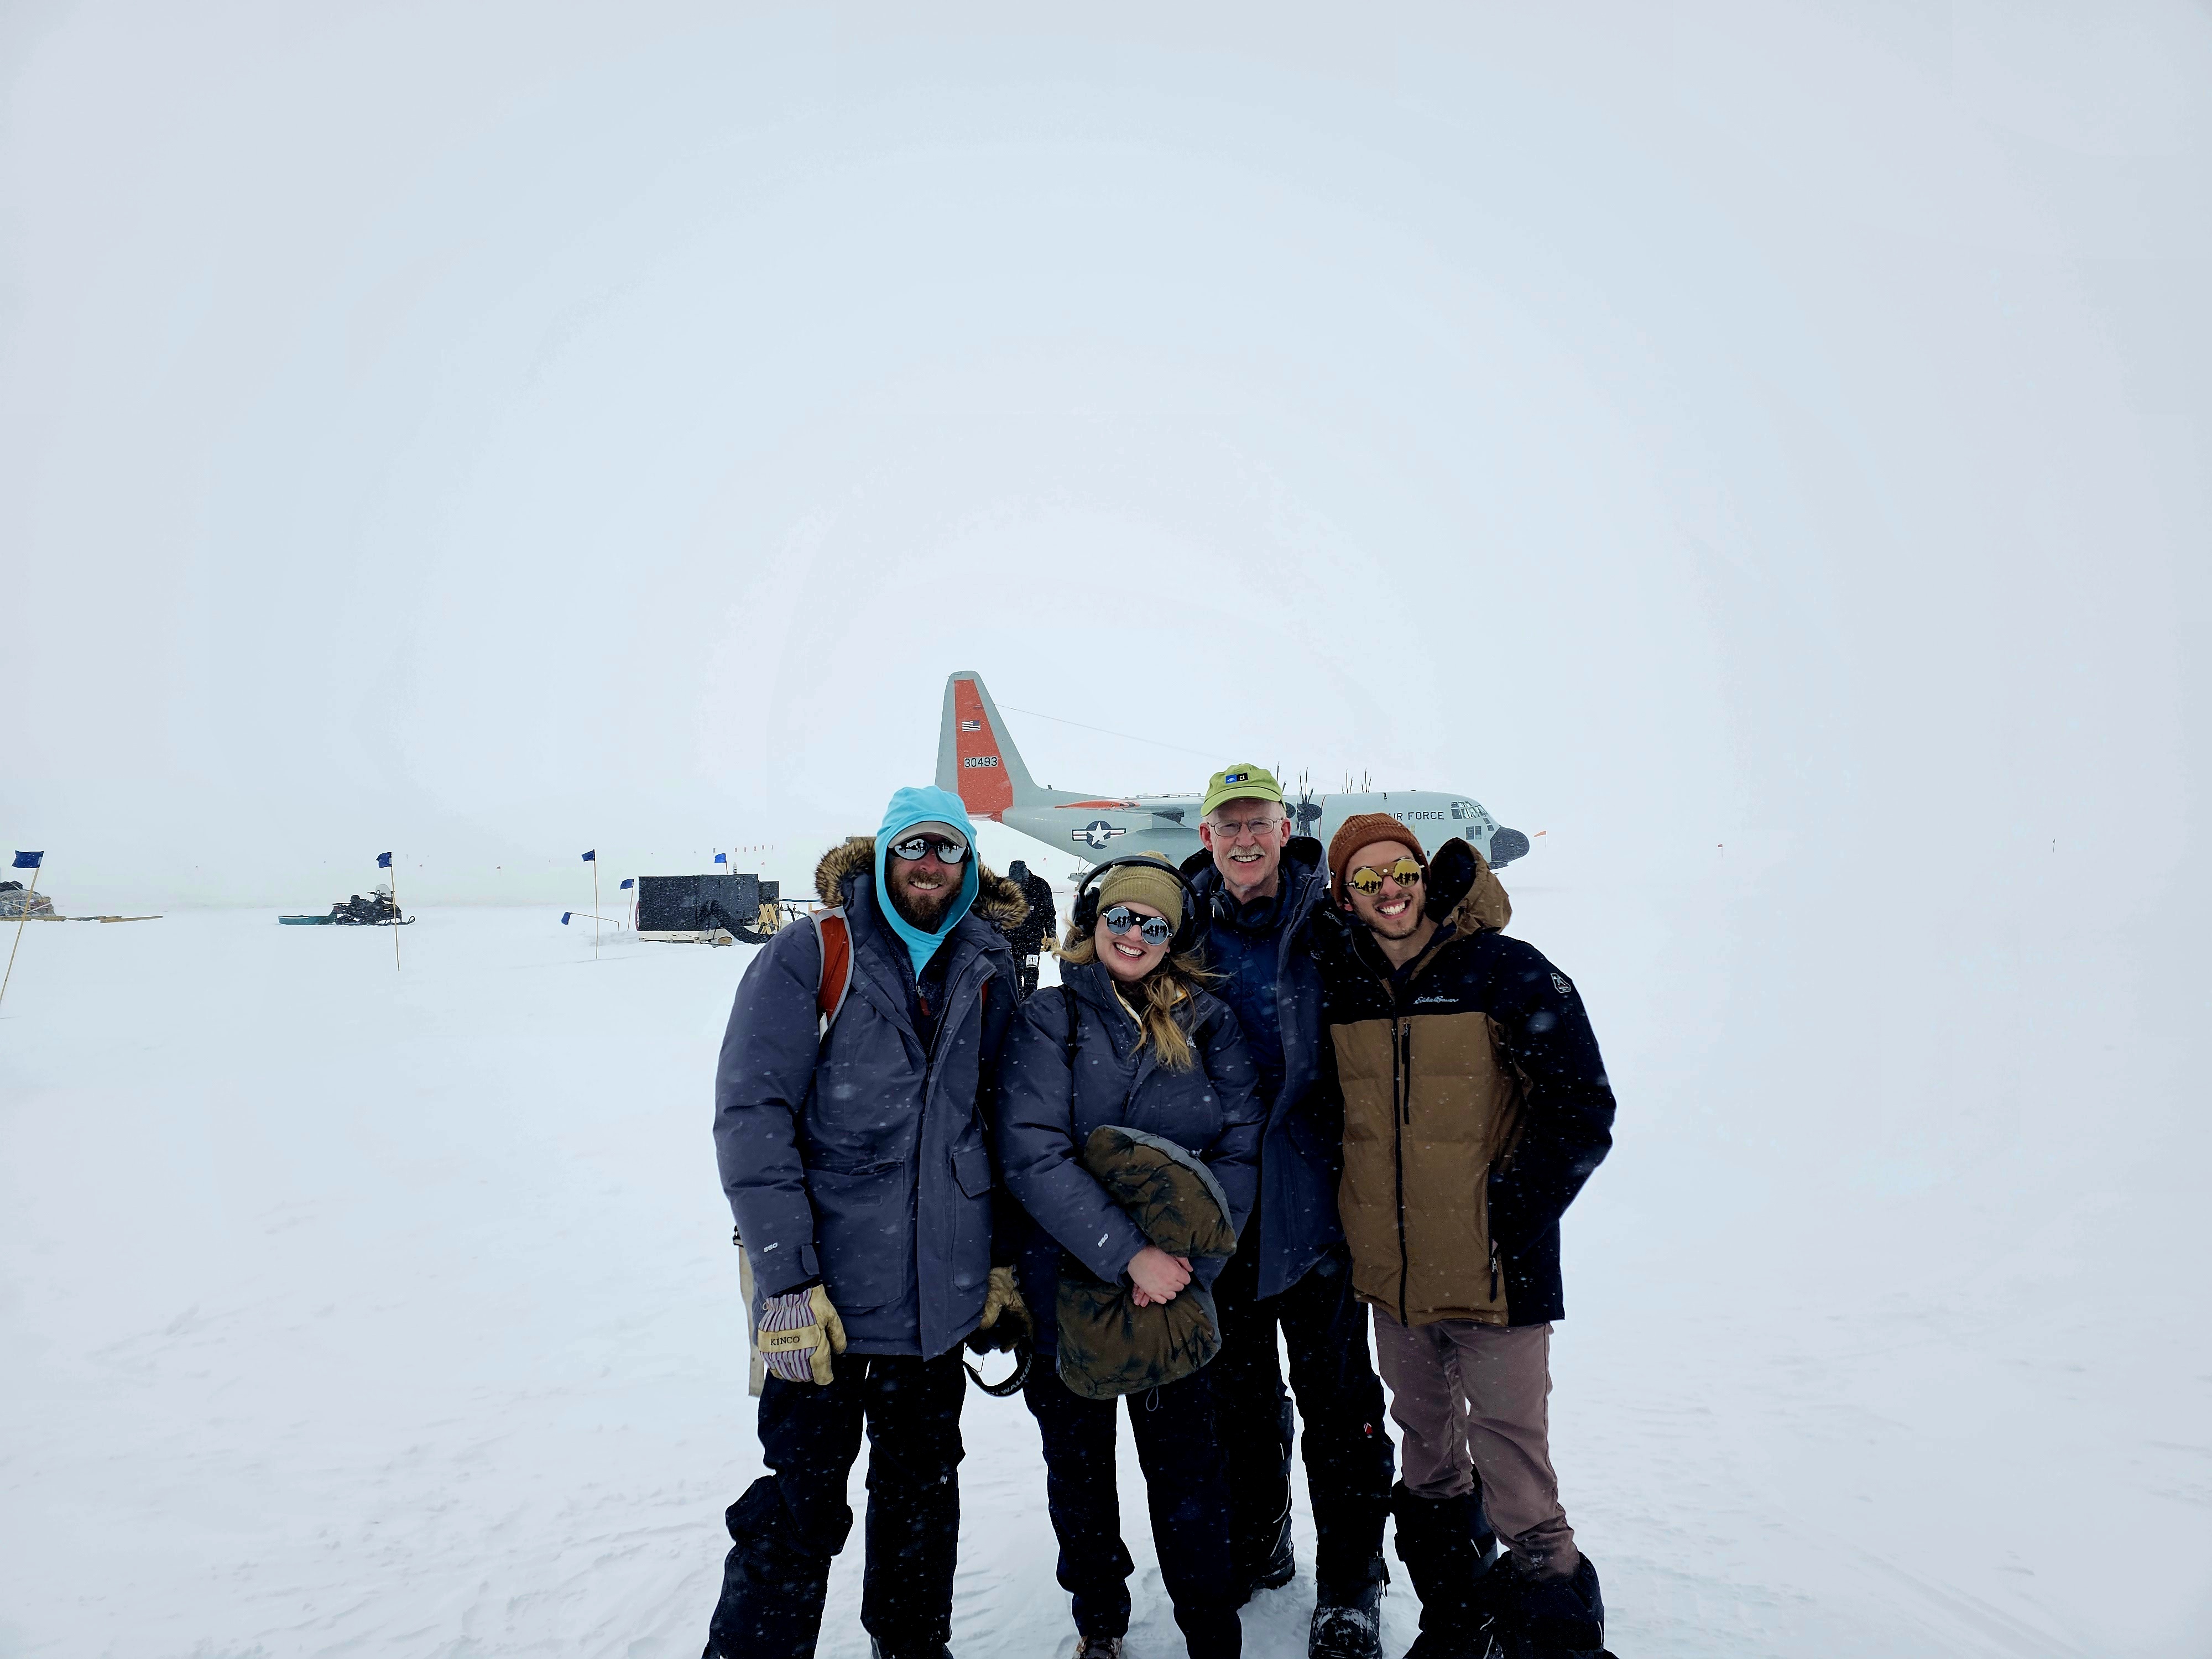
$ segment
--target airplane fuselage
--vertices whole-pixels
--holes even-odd
[[[1157,850],[1178,863],[1200,849],[1199,797],[1190,796],[1115,800],[1098,799],[1008,806],[999,814],[1002,823],[1049,847],[1094,862],[1127,853]],[[1482,806],[1468,796],[1427,791],[1390,791],[1343,793],[1287,804],[1297,833],[1315,836],[1326,845],[1347,817],[1376,812],[1397,818],[1416,834],[1425,849],[1456,836],[1491,858],[1494,839],[1508,836],[1519,844],[1496,848],[1504,863],[1527,851],[1525,839],[1500,827]]]
[[[937,785],[957,794],[972,816],[998,822],[1057,851],[1094,863],[1124,854],[1154,850],[1180,864],[1200,849],[1200,795],[1120,798],[1039,787],[1030,776],[987,689],[971,670],[949,676],[945,690],[936,776]],[[1427,849],[1455,836],[1465,839],[1494,866],[1504,866],[1529,851],[1529,839],[1522,832],[1501,826],[1471,795],[1426,791],[1351,792],[1286,803],[1296,832],[1327,842],[1348,817],[1364,813],[1384,813],[1405,823]]]

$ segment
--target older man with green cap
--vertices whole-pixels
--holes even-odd
[[[1321,981],[1311,929],[1330,924],[1328,871],[1320,843],[1293,833],[1279,783],[1267,768],[1243,763],[1213,775],[1201,803],[1201,852],[1184,863],[1199,902],[1207,966],[1221,977],[1213,992],[1237,1014],[1267,1109],[1258,1204],[1215,1288],[1225,1345],[1211,1370],[1230,1467],[1235,1553],[1246,1593],[1285,1585],[1296,1575],[1290,1526],[1293,1394],[1304,1426],[1303,1451],[1316,1531],[1316,1601],[1310,1632],[1310,1659],[1372,1659],[1378,1654],[1382,1532],[1395,1468],[1381,1386],[1369,1357],[1367,1310],[1354,1297],[1336,1196],[1341,1146],[1324,1101]],[[1278,1356],[1288,1351],[1290,1392]]]

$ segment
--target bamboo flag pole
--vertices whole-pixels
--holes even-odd
[[[33,875],[25,894],[16,936],[11,949],[6,972],[0,975],[0,999],[3,999],[7,985],[12,978],[12,968],[20,943],[23,928],[27,921],[35,895],[36,884],[42,866],[43,853],[27,855],[39,861],[30,865]],[[16,855],[19,868],[25,855],[20,853]]]
[[[397,896],[397,861],[394,856],[392,865],[392,899],[393,912],[392,932],[395,957],[395,972],[400,971],[400,943],[398,929],[403,915]]]

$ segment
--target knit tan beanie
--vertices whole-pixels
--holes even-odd
[[[1115,866],[1102,878],[1096,889],[1100,915],[1121,901],[1133,901],[1152,907],[1166,918],[1171,927],[1180,929],[1183,918],[1184,896],[1182,885],[1171,865],[1160,854],[1147,852],[1133,855],[1147,862]]]

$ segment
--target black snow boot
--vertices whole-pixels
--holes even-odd
[[[1476,1584],[1488,1562],[1480,1540],[1486,1529],[1474,1493],[1448,1498],[1425,1498],[1412,1493],[1400,1482],[1390,1494],[1397,1549],[1420,1603],[1420,1632],[1406,1659],[1483,1659],[1489,1648],[1484,1612],[1476,1599]]]
[[[1320,1585],[1310,1632],[1309,1659],[1380,1659],[1380,1603],[1388,1574],[1379,1553],[1372,1561],[1364,1583],[1346,1587]]]
[[[1604,1607],[1595,1564],[1585,1555],[1568,1578],[1538,1579],[1527,1573],[1514,1558],[1501,1558],[1480,1584],[1475,1600],[1493,1615],[1493,1627],[1508,1655],[1557,1656],[1597,1654],[1603,1649]]]
[[[888,1653],[872,1635],[870,1639],[872,1659],[953,1659],[949,1649],[940,1644],[915,1648],[898,1654]]]
[[[1122,1659],[1122,1638],[1119,1637],[1080,1637],[1072,1659]]]

